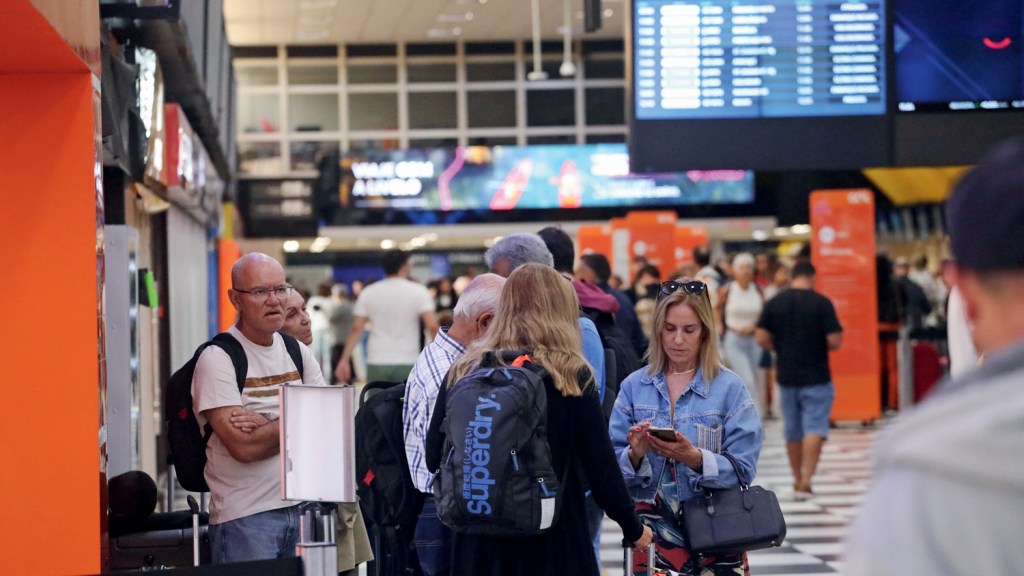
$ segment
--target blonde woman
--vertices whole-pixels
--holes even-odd
[[[610,420],[610,433],[622,473],[637,503],[638,513],[656,529],[658,566],[685,576],[746,574],[748,570],[745,554],[704,557],[691,553],[676,518],[682,502],[701,494],[705,488],[738,487],[739,478],[724,453],[734,457],[746,479],[754,478],[763,435],[758,414],[743,382],[735,373],[721,366],[713,312],[706,284],[684,279],[662,283],[653,318],[653,332],[648,350],[648,365],[623,380]],[[646,558],[635,557],[635,573],[644,574]]]
[[[592,374],[581,353],[581,336],[577,320],[579,303],[571,284],[552,268],[537,264],[524,264],[511,273],[502,291],[498,311],[486,337],[471,345],[464,356],[451,367],[447,379],[449,388],[479,366],[485,353],[496,350],[516,350],[525,352],[551,375],[545,382],[548,396],[547,438],[551,448],[553,468],[566,471],[560,520],[552,530],[540,536],[521,538],[505,538],[454,533],[452,545],[452,575],[461,575],[598,575],[599,571],[588,533],[583,490],[580,483],[580,466],[585,471],[595,500],[622,528],[626,539],[645,550],[651,540],[651,531],[640,524],[621,476],[606,473],[615,467],[615,456],[606,431]],[[427,465],[434,471],[440,466],[442,446],[441,422],[445,419],[446,388],[439,395],[427,439]]]

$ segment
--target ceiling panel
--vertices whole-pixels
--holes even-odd
[[[527,39],[532,36],[530,0],[425,0],[225,0],[224,9],[230,43],[237,45],[268,44],[399,42],[443,41],[461,38],[467,40],[498,40]],[[563,19],[563,0],[541,0],[541,28],[544,39],[559,40]],[[623,0],[604,0],[603,9],[613,15],[605,20],[602,30],[585,36],[588,38],[619,38],[623,36],[623,11],[627,5]],[[582,0],[571,0],[573,36],[583,35]],[[262,23],[259,32],[254,34],[250,26],[240,26],[254,21]]]

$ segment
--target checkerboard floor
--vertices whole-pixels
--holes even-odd
[[[781,547],[749,553],[751,575],[793,575],[808,576],[842,573],[842,540],[846,533],[847,525],[855,513],[864,496],[870,476],[870,453],[878,427],[863,427],[858,424],[844,424],[830,431],[813,484],[815,493],[811,500],[799,503],[793,499],[793,481],[785,451],[781,421],[769,420],[764,423],[765,436],[755,482],[777,493],[787,524],[787,539]],[[603,576],[617,576],[622,573],[622,534],[617,524],[606,518],[603,524],[600,555]]]

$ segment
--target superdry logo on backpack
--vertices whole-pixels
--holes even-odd
[[[463,497],[468,503],[467,508],[471,514],[491,515],[493,509],[490,500],[490,488],[495,482],[488,467],[491,461],[491,446],[489,441],[493,430],[492,426],[493,416],[487,414],[501,410],[501,404],[495,400],[497,394],[490,394],[489,397],[478,396],[474,419],[470,421],[466,429],[466,438],[463,463],[463,476],[468,479],[464,484]]]
[[[496,363],[493,355],[486,355],[478,368],[447,389],[444,405],[442,461],[433,487],[439,518],[454,531],[494,536],[525,536],[545,533],[556,522],[562,494],[561,483],[553,468],[551,450],[547,440],[547,381],[549,377],[544,369],[527,358],[511,353],[502,353],[503,363]]]

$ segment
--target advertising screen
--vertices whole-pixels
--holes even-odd
[[[885,0],[850,2],[801,0],[777,1],[635,0],[633,48],[635,55],[634,91],[636,119],[746,118],[885,114],[885,76]]]
[[[968,2],[953,0],[900,0],[894,3],[894,35],[896,92],[901,112],[1024,109],[1024,61],[1021,56],[1024,37],[1024,3],[1020,0],[991,0]]]
[[[451,211],[479,210],[562,209],[661,206],[704,204],[743,204],[752,202],[754,197],[753,173],[737,170],[695,171],[640,175],[631,174],[626,146],[622,144],[462,147],[451,149],[382,150],[349,153],[341,155],[340,206],[357,209]]]

